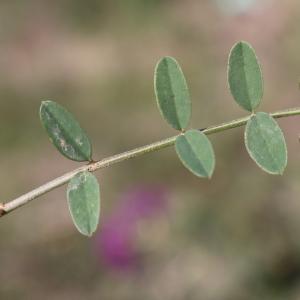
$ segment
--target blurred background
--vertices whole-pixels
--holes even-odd
[[[81,236],[73,225],[68,211],[64,187],[55,190],[0,220],[0,299],[79,299],[146,299],[156,300],[202,299],[207,300],[300,299],[300,202],[299,117],[278,120],[286,136],[290,161],[283,177],[264,174],[248,157],[243,144],[243,127],[211,136],[217,160],[215,173],[211,181],[198,179],[182,166],[172,148],[149,154],[97,172],[102,194],[101,220],[98,232],[90,239]],[[93,142],[95,160],[176,134],[162,119],[156,106],[153,88],[153,73],[156,62],[163,56],[170,55],[177,59],[185,72],[193,101],[193,126],[199,128],[244,116],[245,112],[234,103],[228,91],[226,79],[227,56],[231,47],[238,40],[246,40],[253,45],[262,64],[265,81],[265,95],[261,110],[270,111],[299,106],[300,48],[300,2],[296,0],[125,0],[68,0],[50,1],[46,0],[8,1],[0,0],[0,105],[1,201],[6,202],[78,166],[60,155],[50,143],[39,121],[38,110],[41,101],[49,99],[59,102],[75,115]]]

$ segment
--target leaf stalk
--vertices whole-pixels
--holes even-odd
[[[165,139],[118,154],[114,155],[78,168],[52,180],[27,193],[20,196],[6,203],[0,203],[0,217],[6,215],[16,209],[49,192],[67,183],[77,174],[84,171],[94,172],[94,171],[108,167],[123,161],[137,157],[151,152],[158,151],[171,146],[174,144],[178,135],[176,135]],[[207,135],[218,133],[231,129],[243,126],[245,125],[251,116],[251,115],[245,117],[233,120],[229,122],[222,123],[218,125],[214,125],[203,129],[198,129]],[[296,107],[271,113],[270,115],[275,118],[280,118],[300,115],[300,107]]]

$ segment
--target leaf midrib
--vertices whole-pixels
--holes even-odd
[[[61,123],[59,119],[57,119],[53,113],[47,108],[49,107],[45,107],[45,110],[52,119],[56,122],[60,129],[64,137],[65,136],[66,136],[68,140],[73,141],[75,140],[72,137],[64,127]],[[80,146],[78,146],[76,142],[74,143],[67,143],[70,145],[74,148],[76,154],[78,152],[82,159],[83,159],[87,161],[91,158],[85,154],[84,151],[81,150]],[[77,124],[75,124],[79,127],[80,135],[84,138],[82,139],[85,140],[84,136],[82,133],[82,131],[81,127]],[[66,155],[62,148],[60,147],[59,147],[65,155]],[[66,138],[63,139],[67,142]],[[73,157],[72,159],[77,159]],[[87,147],[90,148],[90,146]],[[70,156],[67,157],[70,158]],[[84,142],[85,145],[85,141]]]

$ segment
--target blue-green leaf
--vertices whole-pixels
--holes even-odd
[[[159,109],[162,115],[171,126],[177,130],[183,130],[188,126],[191,115],[191,101],[186,81],[183,73],[179,65],[175,59],[170,57],[164,57],[157,64],[155,72],[155,81],[154,79],[156,97]]]
[[[78,174],[73,177],[68,184],[67,195],[70,212],[74,223],[79,232],[86,236],[90,236],[96,231],[99,220],[100,208],[100,194],[99,185],[97,180],[95,176],[90,173],[86,171]]]
[[[197,130],[190,130],[185,133],[177,137],[175,144],[176,151],[180,159],[184,165],[188,169],[197,176],[202,177],[206,177],[210,178],[213,173],[215,165],[215,158],[213,148],[209,140],[206,135],[201,132]]]
[[[267,172],[273,174],[282,174],[287,164],[287,150],[285,141],[284,136],[280,128],[275,120],[267,113],[259,112],[252,116],[247,123],[245,133],[245,142],[247,150],[252,159],[257,163],[257,165]]]
[[[240,106],[249,111],[253,111],[260,104],[263,94],[263,79],[261,69],[257,58],[254,50],[251,45],[245,42],[240,42],[235,44],[231,51],[229,56],[228,73],[228,81],[230,90],[235,100]]]

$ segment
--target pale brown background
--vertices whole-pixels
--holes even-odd
[[[156,63],[163,55],[172,55],[180,62],[188,80],[193,101],[193,127],[203,127],[246,115],[235,103],[227,90],[226,73],[227,57],[231,46],[240,39],[249,41],[255,48],[263,67],[265,82],[265,95],[261,110],[272,111],[299,105],[298,79],[300,75],[300,3],[296,0],[259,0],[239,9],[230,10],[230,1],[196,0],[173,1],[145,0],[113,0],[5,1],[0,2],[0,163],[1,201],[7,201],[77,166],[60,155],[50,143],[39,121],[38,110],[41,100],[52,99],[66,106],[79,120],[92,139],[94,146],[95,160],[175,134],[162,119],[156,106],[153,90],[153,71]],[[243,144],[243,129],[237,129],[211,137],[216,152],[217,162],[215,173],[211,181],[197,179],[182,167],[173,150],[168,149],[117,165],[96,174],[101,183],[103,218],[111,213],[126,190],[142,184],[160,184],[170,192],[168,213],[141,223],[136,235],[136,246],[143,257],[141,272],[120,274],[101,263],[93,251],[93,241],[82,237],[73,226],[68,212],[64,187],[50,193],[0,220],[0,299],[110,299],[179,299],[225,300],[230,299],[300,299],[300,166],[298,137],[300,132],[299,118],[290,118],[278,121],[285,133],[289,152],[289,164],[283,177],[264,174],[248,157]],[[218,4],[225,4],[227,9],[222,10]]]

